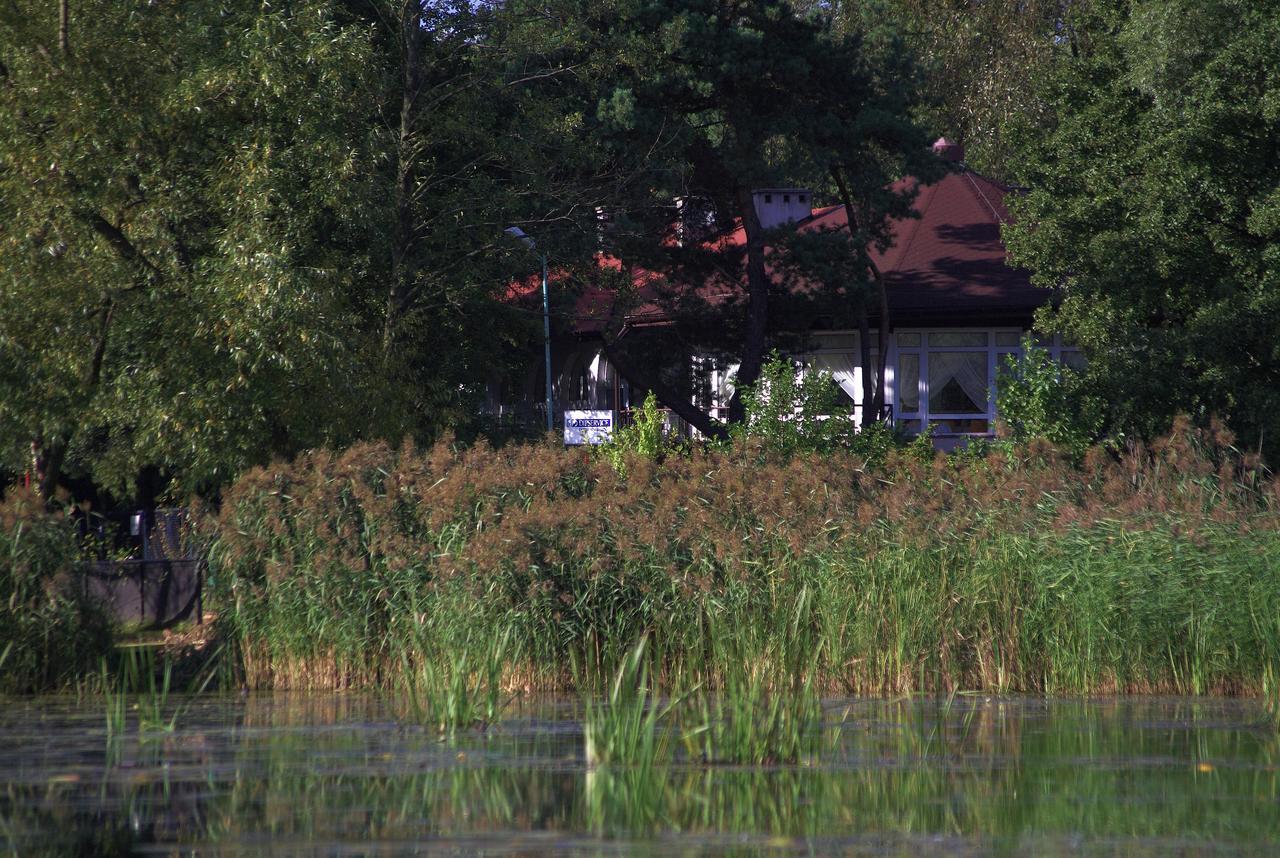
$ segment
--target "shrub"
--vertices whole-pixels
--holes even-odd
[[[763,367],[758,381],[742,391],[746,420],[732,429],[735,438],[754,438],[770,452],[786,456],[802,453],[828,452],[851,443],[857,434],[854,416],[840,395],[830,373],[818,369],[799,373],[791,360],[775,353]]]
[[[665,418],[658,405],[656,395],[650,391],[636,415],[632,425],[618,430],[610,441],[597,448],[620,476],[626,477],[628,459],[638,457],[652,461],[660,460],[665,453],[676,448],[677,444],[668,437]]]
[[[1024,443],[1037,439],[1047,440],[1078,462],[1097,437],[1101,427],[1101,412],[1084,392],[1081,375],[1070,367],[1054,361],[1047,350],[1037,346],[1028,334],[1021,342],[1021,356],[1007,355],[997,370],[997,410],[1016,443]]]
[[[84,599],[73,570],[77,554],[73,532],[62,514],[46,512],[44,500],[29,489],[10,487],[0,505],[0,693],[25,693],[60,689],[97,669],[100,659],[112,650],[111,628],[103,612]]]

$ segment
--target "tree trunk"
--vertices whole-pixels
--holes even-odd
[[[70,54],[69,45],[69,0],[59,0],[59,18],[58,45],[59,53],[64,57]]]
[[[768,319],[769,285],[765,268],[765,252],[763,230],[755,209],[753,194],[749,187],[739,185],[736,194],[745,233],[747,254],[747,286],[748,298],[747,317],[741,359],[735,383],[735,391],[729,402],[729,422],[742,422],[746,417],[741,396],[743,388],[751,386],[758,380],[764,362]]]
[[[869,326],[867,319],[865,296],[859,298],[858,314],[861,357],[863,372],[863,413],[861,425],[865,428],[880,420],[886,398],[885,385],[888,345],[891,328],[887,293],[881,273],[864,248],[855,245],[859,228],[859,217],[842,170],[834,165],[830,170],[833,179],[836,183],[847,218],[853,253],[859,263],[863,264],[877,286],[880,306],[878,358],[873,377],[871,364]]]
[[[383,336],[385,349],[389,353],[394,346],[396,326],[412,305],[415,273],[411,260],[415,238],[413,206],[416,144],[415,123],[418,99],[423,85],[422,50],[424,37],[421,5],[413,0],[404,0],[400,12],[400,36],[402,59],[402,92],[397,151],[396,177],[393,192],[395,220],[391,252],[391,281],[388,294]]]
[[[707,437],[722,440],[729,438],[727,428],[663,382],[658,374],[645,371],[639,364],[631,362],[623,349],[619,348],[616,342],[610,343],[606,338],[603,348],[605,356],[619,374],[634,387],[652,391],[660,403]]]
[[[866,297],[859,287],[855,310],[859,340],[859,359],[862,370],[861,376],[862,412],[859,416],[859,424],[864,428],[869,426],[874,414],[873,405],[875,398],[877,376],[871,370],[871,348],[869,319]]]
[[[66,443],[61,440],[46,442],[41,433],[31,442],[32,464],[34,475],[34,484],[37,491],[47,504],[51,503],[59,480],[66,451]]]
[[[877,368],[877,381],[874,399],[874,421],[882,419],[886,398],[886,381],[887,359],[891,334],[891,321],[886,284],[877,267],[872,263],[870,267],[877,286],[880,303],[879,330],[879,346]]]
[[[52,501],[61,476],[66,453],[75,430],[73,426],[65,436],[47,440],[42,432],[33,439],[31,445],[37,490],[47,503]],[[103,293],[100,305],[95,315],[97,330],[89,363],[81,383],[81,393],[86,404],[91,401],[100,382],[115,306],[115,298],[109,293]]]

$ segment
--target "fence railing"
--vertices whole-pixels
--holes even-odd
[[[141,625],[153,629],[166,628],[194,616],[198,624],[204,624],[203,587],[205,575],[204,559],[164,560],[125,559],[86,562],[80,565],[81,582],[85,596],[103,606],[117,622]]]

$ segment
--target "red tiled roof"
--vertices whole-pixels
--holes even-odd
[[[885,252],[873,249],[871,255],[885,280],[895,326],[932,323],[1023,320],[1048,299],[1046,291],[1032,286],[1027,271],[1009,266],[999,227],[1010,218],[1003,201],[1008,189],[991,180],[964,169],[920,190],[913,206],[921,217],[896,220],[890,223],[891,244]],[[600,332],[606,322],[613,295],[606,289],[590,285],[580,294],[575,311],[575,330],[584,333]],[[843,229],[848,223],[842,205],[812,210],[812,215],[797,226],[801,231]],[[631,324],[653,323],[666,317],[662,309],[650,299],[627,315]],[[649,272],[632,270],[633,285],[641,296],[655,297],[654,283],[661,278]],[[741,226],[715,240],[720,247],[742,246],[746,238]],[[736,284],[724,282],[702,288],[711,301],[741,288]],[[603,257],[600,265],[617,270],[618,260]],[[912,178],[895,183],[895,188],[905,188]]]

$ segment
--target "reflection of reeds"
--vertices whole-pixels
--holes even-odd
[[[603,700],[588,695],[584,702],[584,755],[587,765],[592,768],[607,766],[646,771],[669,762],[671,749],[667,733],[660,725],[672,709],[673,703],[661,704],[649,692],[646,658],[646,640],[642,637],[626,655],[609,684]]]
[[[253,688],[397,687],[406,664],[446,666],[477,639],[509,635],[513,645],[502,675],[509,690],[571,687],[575,675],[607,676],[623,661],[630,643],[647,634],[651,680],[664,692],[695,680],[716,688],[733,668],[717,638],[749,638],[751,654],[777,676],[795,644],[783,622],[803,590],[813,598],[803,646],[816,654],[804,671],[816,690],[882,694],[952,691],[1258,693],[1266,670],[1280,669],[1280,628],[1254,618],[1280,616],[1280,484],[1230,448],[1229,439],[1179,424],[1167,440],[1117,456],[1096,450],[1076,469],[1047,449],[927,462],[896,454],[876,469],[842,455],[780,459],[746,445],[630,464],[626,479],[585,452],[545,446],[400,448],[361,444],[341,454],[318,452],[243,476],[224,496],[212,559],[222,631],[235,647],[244,681]]]
[[[735,623],[720,626],[717,620],[709,620],[709,642],[716,667],[715,688],[691,695],[683,713],[687,727],[682,738],[689,758],[703,762],[756,765],[793,764],[815,760],[824,746],[836,738],[839,730],[825,728],[820,694],[813,681],[824,641],[814,627],[813,593],[808,587],[801,587],[788,610],[780,610],[772,619],[774,627],[738,634]]]
[[[857,702],[839,744],[811,766],[588,766],[566,760],[567,731],[521,736],[459,734],[457,745],[444,746],[422,732],[398,730],[380,719],[380,698],[341,711],[276,709],[269,699],[252,699],[258,729],[213,730],[215,747],[197,746],[183,725],[163,743],[124,737],[128,769],[78,781],[22,777],[0,788],[0,832],[19,854],[61,853],[121,820],[131,820],[132,848],[181,851],[180,846],[211,842],[228,852],[260,850],[264,842],[293,851],[327,850],[335,843],[396,844],[429,840],[433,849],[473,850],[482,841],[500,852],[521,851],[523,831],[535,833],[540,854],[578,833],[623,837],[668,830],[689,837],[729,837],[737,850],[774,838],[880,838],[889,853],[920,854],[954,840],[963,850],[1071,854],[1098,844],[1108,853],[1166,855],[1172,838],[1183,853],[1218,851],[1264,852],[1278,832],[1273,806],[1280,791],[1280,735],[1248,726],[1248,708],[1211,701],[1064,702],[982,701],[958,693],[948,707],[932,701]],[[84,748],[67,747],[67,758],[84,761]]]
[[[127,646],[119,649],[111,662],[104,658],[100,661],[99,673],[92,683],[82,681],[79,699],[83,700],[94,685],[101,695],[105,711],[106,731],[109,740],[118,738],[126,732],[129,711],[135,714],[137,732],[141,734],[156,732],[172,733],[194,698],[190,696],[176,702],[172,701],[173,665],[167,656],[158,665],[154,648],[149,646]],[[193,677],[188,690],[196,695],[203,693],[212,681],[218,669],[216,652],[200,672]]]

